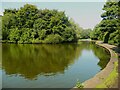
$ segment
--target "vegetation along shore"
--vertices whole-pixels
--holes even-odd
[[[83,83],[77,82],[75,88],[118,88],[118,63],[120,56],[120,18],[119,20],[120,12],[120,1],[116,1],[108,0],[104,5],[102,9],[104,11],[101,15],[102,20],[93,28],[93,30],[89,28],[88,29],[84,29],[77,24],[74,20],[66,15],[65,11],[61,11],[56,9],[38,9],[37,6],[30,4],[25,4],[24,6],[17,9],[5,9],[3,13],[3,16],[0,16],[0,30],[2,30],[2,32],[0,32],[0,41],[1,43],[2,41],[4,50],[1,49],[1,53],[4,52],[3,59],[4,57],[4,64],[2,65],[6,66],[8,71],[9,70],[8,66],[10,66],[11,65],[6,56],[7,54],[11,60],[11,61],[18,60],[17,63],[22,69],[20,68],[16,68],[18,66],[13,63],[16,69],[15,72],[18,72],[24,70],[22,64],[26,63],[26,67],[30,68],[29,67],[30,64],[33,70],[38,72],[34,75],[36,76],[40,74],[40,70],[41,68],[46,75],[42,75],[44,76],[56,75],[59,73],[62,73],[63,76],[66,71],[68,76],[71,71],[67,72],[72,65],[74,63],[73,68],[73,72],[76,64],[77,66],[77,61],[81,60],[80,56],[83,58],[82,56],[87,57],[87,54],[93,55],[91,60],[95,59],[96,63],[94,64],[97,69],[96,72],[92,73],[89,77],[93,78],[88,79],[88,77],[85,77],[86,82],[85,80]],[[110,55],[110,59],[108,63],[103,70],[98,70],[102,68],[97,66],[99,66],[99,65],[98,61],[102,58],[97,57],[96,52],[97,45],[103,48],[99,48],[100,52],[105,52],[106,48],[109,51]],[[28,48],[22,49],[22,44],[37,44],[36,46],[32,45]],[[23,56],[26,54],[22,61],[17,58],[19,57],[14,57],[16,53],[17,53]],[[79,43],[83,41],[92,42],[96,42],[96,45],[88,43],[88,45],[83,43],[79,44]],[[14,43],[16,50],[15,48],[13,52],[13,45],[9,46],[6,45],[10,43]],[[37,57],[40,57],[44,59],[44,64],[39,61],[41,60]],[[37,64],[36,68],[34,69],[32,63]],[[32,58],[32,53],[36,55],[33,55],[37,60],[35,62],[33,56]],[[51,70],[50,70],[46,67],[48,64],[51,68]],[[25,69],[24,73],[28,74],[27,69]],[[24,59],[27,59],[29,63],[25,62]],[[62,72],[58,72],[60,67],[61,71]],[[59,80],[57,81],[62,80],[58,76]],[[8,54],[8,52],[12,52],[13,53]],[[51,82],[47,85],[50,86]],[[67,45],[63,45],[64,42]],[[24,55],[20,54],[23,53],[24,50]],[[50,59],[46,60],[46,57],[48,58]],[[41,63],[41,66],[37,63]],[[35,70],[39,67],[39,70]],[[22,83],[22,81],[24,79],[20,79]],[[60,55],[61,51],[63,53]],[[83,55],[84,52],[86,56]],[[70,59],[74,60],[76,61],[70,61],[72,60]],[[43,70],[44,66],[45,64],[45,70],[44,68]],[[31,58],[29,58],[30,56],[31,54]],[[91,56],[88,55],[89,56],[87,59]],[[29,72],[31,74],[33,72]],[[45,78],[47,81],[46,76]],[[105,48],[105,50],[102,49]],[[7,62],[5,62],[6,59]],[[82,63],[84,63],[83,60]],[[45,62],[47,61],[48,63]],[[62,67],[60,66],[63,65]],[[13,71],[14,73],[14,68]],[[19,74],[21,73],[16,73]]]

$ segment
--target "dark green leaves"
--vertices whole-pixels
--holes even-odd
[[[42,10],[38,10],[36,6],[28,4],[24,5],[24,6],[17,10],[6,9],[2,18],[3,23],[2,27],[3,26],[2,30],[3,32],[3,40],[7,40],[8,42],[21,43],[57,43],[68,42],[72,42],[76,40],[76,35],[75,28],[73,28],[73,23],[72,25],[66,16],[64,12],[56,10],[50,10],[46,9]]]
[[[120,32],[119,34],[120,28],[120,20],[118,14],[119,16],[119,8],[120,8],[118,4],[119,2],[120,4],[120,0],[118,3],[117,1],[115,2],[107,1],[103,8],[103,9],[105,12],[100,16],[104,19],[97,25],[99,26],[95,27],[91,35],[92,39],[97,39],[102,40],[107,43],[107,42],[111,44],[120,45]]]

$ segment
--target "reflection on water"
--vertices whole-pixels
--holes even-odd
[[[35,77],[39,74],[46,75],[53,75],[59,73],[64,73],[64,71],[69,65],[69,64],[73,63],[75,59],[77,54],[75,53],[80,53],[76,51],[77,47],[76,45],[27,45],[29,44],[24,45],[8,44],[10,45],[7,44],[3,45],[3,69],[5,69],[6,73],[9,74],[15,74],[17,73],[22,75],[26,77],[27,78],[31,79]]]
[[[59,44],[55,45],[47,44],[9,44],[3,44],[2,47],[2,56],[3,54],[2,66],[3,70],[5,73],[3,77],[9,75],[21,75],[16,77],[18,78],[23,77],[26,79],[31,80],[38,79],[42,76],[47,77],[55,76],[56,77],[62,74],[63,76],[61,77],[64,77],[66,73],[72,71],[72,72],[77,69],[84,67],[87,68],[87,66],[89,67],[90,60],[87,61],[86,65],[82,65],[80,66],[76,63],[75,65],[75,62],[80,62],[80,58],[82,58],[81,62],[81,64],[83,59],[84,61],[85,56],[82,56],[84,51],[86,50],[85,54],[87,55],[90,54],[90,56],[93,52],[94,56],[95,57],[88,57],[88,59],[95,59],[97,58],[101,61],[93,61],[97,63],[95,65],[90,68],[96,68],[96,72],[95,69],[91,74],[90,76],[84,75],[86,76],[82,75],[86,78],[85,79],[81,81],[83,81],[86,79],[90,78],[92,75],[98,72],[105,67],[108,62],[110,56],[109,55],[104,48],[101,48],[92,43],[88,42],[80,42],[77,44]],[[69,78],[73,78],[72,81],[74,78],[73,76],[69,76]],[[8,77],[4,79],[7,81],[7,78],[11,78],[8,76]],[[78,73],[78,76],[80,76],[80,73]],[[70,66],[74,68],[69,68]],[[5,85],[7,83],[4,83],[4,87]],[[41,78],[44,80],[46,79]],[[67,85],[70,86],[71,84]],[[88,72],[87,69],[86,72]],[[22,83],[22,82],[23,81],[19,82]],[[60,87],[59,84],[58,87]],[[77,72],[79,72],[78,70]],[[92,72],[91,70],[90,72]],[[57,82],[56,80],[55,82]],[[44,84],[46,84],[45,82]]]

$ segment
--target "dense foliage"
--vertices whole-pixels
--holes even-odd
[[[73,29],[74,28],[76,33],[77,39],[86,39],[90,38],[90,33],[93,31],[90,29],[83,29],[83,28],[78,25],[80,24],[75,23],[73,19],[70,19],[70,23],[73,25]]]
[[[93,31],[90,29],[83,29],[80,34],[80,39],[89,39],[90,37],[90,33]]]
[[[37,9],[37,7],[33,5],[27,4],[25,5],[19,9],[18,10],[14,9],[5,9],[4,14],[4,15],[2,18],[2,40],[9,42],[20,43],[57,43],[68,42],[72,42],[77,41],[76,33],[74,27],[70,22],[68,18],[65,14],[64,12],[56,10],[51,10],[45,9],[41,10]]]
[[[120,21],[119,17],[120,13],[119,11],[120,1],[118,2],[113,2],[109,1],[104,5],[103,9],[105,12],[100,16],[104,19],[97,25],[96,26],[91,34],[91,38],[97,40],[102,40],[106,43],[114,44],[120,46]]]

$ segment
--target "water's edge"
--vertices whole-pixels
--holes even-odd
[[[116,55],[112,49],[111,50],[111,46],[112,48],[116,46],[113,45],[105,44],[100,41],[94,41],[92,42],[96,42],[94,43],[108,50],[110,54],[110,56],[111,56],[109,61],[105,68],[98,73],[96,75],[82,83],[84,86],[84,88],[94,88],[98,85],[103,82],[104,79],[108,77],[108,76],[114,68],[114,63],[119,60],[117,59],[119,58],[115,57]],[[78,88],[77,87],[73,87],[73,89],[71,90],[74,90],[74,88]]]
[[[110,55],[110,53],[108,49],[104,48],[104,49],[106,49],[105,51],[107,51],[109,54]],[[103,48],[102,46],[96,44],[97,47],[100,47]],[[92,76],[93,78],[97,73],[99,73],[98,71],[97,73]],[[103,69],[105,68],[109,61],[106,63],[105,67]],[[87,79],[85,81],[83,81],[83,83],[91,78],[91,77],[89,79]],[[89,41],[89,42],[92,42],[92,41]],[[104,54],[103,54],[103,57],[104,57]],[[76,82],[74,82],[74,85]],[[95,41],[94,44],[95,44]],[[98,49],[97,49],[98,52]],[[109,60],[110,58],[108,59]],[[73,86],[75,86],[73,85]],[[101,54],[100,54],[101,55]],[[106,54],[107,55],[107,54]],[[89,57],[89,56],[88,56]],[[110,56],[109,57],[110,57]],[[80,70],[80,69],[79,69]],[[79,74],[78,75],[79,75]],[[72,87],[71,88],[72,88]]]

